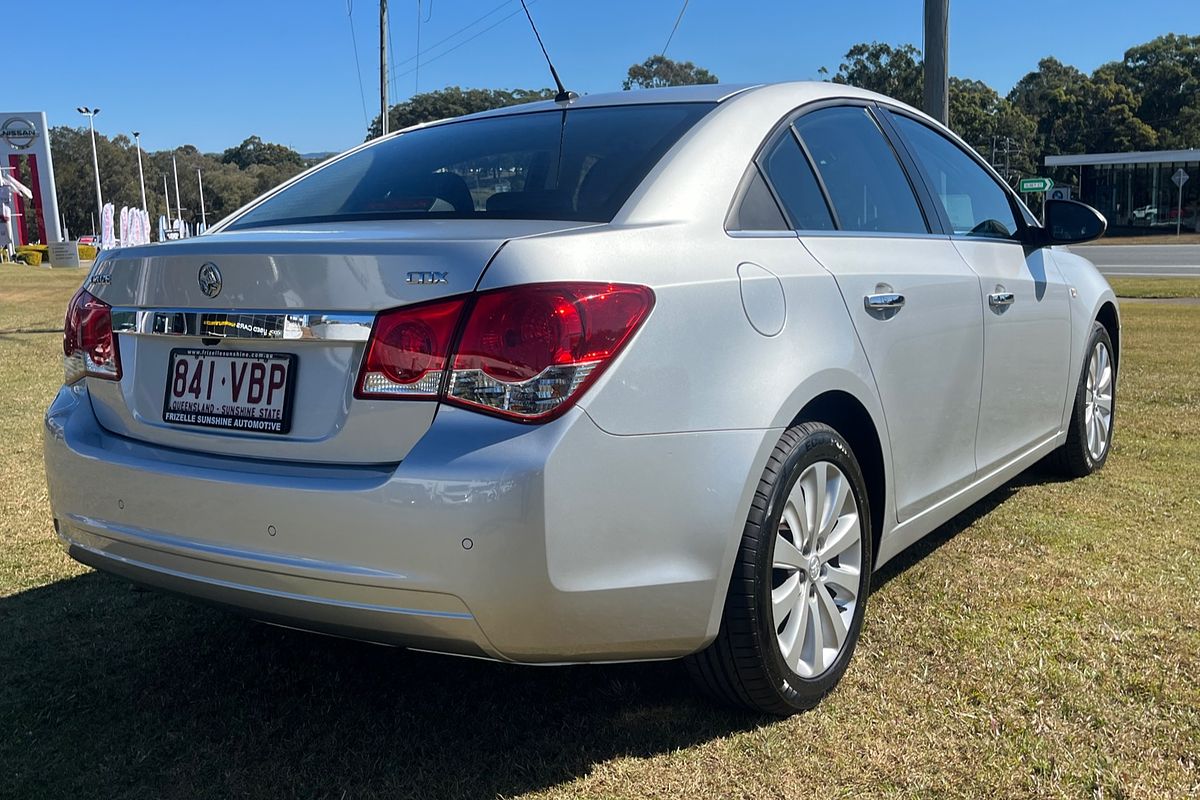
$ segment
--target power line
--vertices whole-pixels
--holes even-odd
[[[352,10],[352,4],[353,0],[347,0],[347,15],[349,20],[355,63],[355,72],[358,82],[360,93],[360,98],[364,120],[364,125],[369,128],[370,124],[366,109],[365,100],[365,92],[363,86],[359,57],[357,47],[357,39],[353,23]]]
[[[665,56],[665,53],[671,42],[678,28],[683,17],[689,2],[689,0],[684,0],[683,4],[675,22],[671,32],[659,56]]]
[[[417,0],[416,31],[416,45],[415,49],[418,54],[420,53],[420,44],[422,20],[421,5],[421,0]],[[419,67],[420,63],[418,59],[417,68],[414,78],[414,95],[419,93]],[[431,2],[430,16],[432,12],[432,4]]]
[[[435,43],[429,46],[424,50],[419,52],[415,55],[397,63],[398,66],[402,66],[415,60],[420,56],[430,52],[486,19],[510,4],[514,1],[512,0],[503,0],[499,5]]]
[[[393,96],[399,97],[398,77],[396,74],[396,65],[393,59],[389,65],[391,75],[390,80],[391,92]],[[389,24],[387,33],[388,37],[387,46],[390,53],[396,53],[393,32],[394,26]]]
[[[416,67],[398,73],[398,77],[403,77],[413,73],[419,69],[420,65],[427,65],[447,55],[497,27],[513,17],[523,13],[520,8],[503,17],[496,22],[437,55],[423,61],[419,61]],[[470,27],[470,24],[459,31],[427,49],[422,53],[409,59],[405,63],[418,59],[420,55],[433,51],[441,44]],[[510,3],[506,2],[492,12],[476,21],[473,25]],[[530,0],[529,5],[534,4],[538,0]]]

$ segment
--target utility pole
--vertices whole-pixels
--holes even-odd
[[[944,125],[948,125],[948,28],[949,0],[924,0],[924,64],[923,97],[924,111]]]
[[[134,130],[135,142],[137,150],[140,188],[141,189],[142,211],[148,214],[148,210],[144,177],[142,162],[142,154],[140,144],[140,132]]]
[[[380,104],[381,136],[386,135],[388,131],[387,71],[387,0],[380,0]]]

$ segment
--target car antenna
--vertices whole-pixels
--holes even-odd
[[[569,103],[578,98],[578,94],[565,88],[550,58],[526,4],[525,0],[521,0],[521,3],[546,60],[557,88],[558,92],[554,99],[558,103]]]

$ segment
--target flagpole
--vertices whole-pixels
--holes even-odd
[[[199,188],[199,195],[201,210],[201,223],[206,229],[206,214],[203,189],[202,173],[200,169],[197,169],[198,182]]]
[[[140,132],[134,130],[135,143],[137,150],[137,156],[139,172],[139,178],[143,212],[148,213],[144,175],[142,161],[142,153],[140,145]]]
[[[176,158],[173,154],[172,160],[173,166],[174,180],[176,195],[176,201],[177,219],[182,220],[181,205]]]

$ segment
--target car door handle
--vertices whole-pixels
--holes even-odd
[[[895,310],[904,306],[906,301],[903,294],[895,293],[880,293],[865,296],[864,301],[866,308],[870,310]]]
[[[989,305],[993,308],[1002,308],[1010,306],[1014,303],[1015,299],[1014,293],[1010,292],[995,292],[988,295],[988,299]]]

